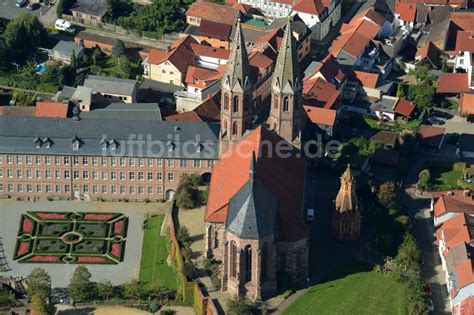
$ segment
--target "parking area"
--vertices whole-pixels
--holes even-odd
[[[26,6],[28,5],[24,5],[23,7],[19,8],[15,6],[15,0],[0,0],[0,18],[11,19],[15,18],[17,16],[23,12],[27,12],[36,16],[40,17],[46,14],[51,8],[45,5],[40,6],[34,10],[28,10]]]
[[[74,264],[19,263],[11,259],[14,253],[21,214],[30,211],[102,212],[116,212],[125,214],[129,220],[124,261],[116,265],[87,265],[93,280],[98,282],[107,279],[116,284],[120,284],[134,278],[138,278],[143,238],[143,223],[148,213],[164,213],[169,207],[168,203],[151,204],[137,203],[82,202],[74,201],[50,201],[24,202],[9,199],[0,201],[0,210],[1,214],[0,227],[0,235],[3,239],[3,248],[7,263],[11,270],[2,274],[2,276],[21,276],[25,277],[35,268],[39,267],[43,268],[51,275],[53,287],[64,287],[68,285],[74,270],[78,266]]]

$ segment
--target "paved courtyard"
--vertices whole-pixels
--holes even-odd
[[[88,270],[92,273],[92,281],[111,280],[115,285],[128,281],[133,278],[138,278],[143,238],[142,224],[148,213],[165,212],[170,205],[166,203],[155,204],[133,203],[82,202],[74,201],[55,201],[21,202],[13,200],[0,200],[0,236],[3,240],[6,259],[11,270],[0,275],[7,276],[26,276],[35,268],[40,267],[45,269],[52,276],[53,287],[64,287],[68,285],[77,264],[55,264],[19,263],[12,260],[21,214],[31,211],[58,211],[75,212],[79,211],[88,212],[117,212],[125,214],[129,218],[128,233],[124,261],[116,265],[87,265]]]

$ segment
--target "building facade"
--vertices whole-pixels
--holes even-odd
[[[147,121],[127,121],[127,125],[117,126],[117,120],[86,119],[78,121],[67,119],[0,117],[0,196],[25,199],[44,197],[70,199],[96,200],[100,199],[113,201],[124,200],[134,201],[172,199],[183,174],[198,173],[204,181],[209,181],[212,166],[218,157],[218,124]],[[12,136],[19,134],[23,136]]]

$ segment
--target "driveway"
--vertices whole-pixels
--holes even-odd
[[[15,5],[15,0],[0,0],[0,18],[3,18],[11,20],[23,12],[27,12],[40,18],[47,13],[50,9],[50,7],[43,5],[42,5],[37,9],[33,11],[29,10],[25,6],[21,8],[17,8]]]
[[[452,119],[446,120],[445,119],[446,124],[441,126],[442,127],[446,129],[446,134],[459,133],[457,134],[466,133],[473,134],[474,132],[473,124],[466,121],[466,118],[461,117],[457,115],[455,115]]]

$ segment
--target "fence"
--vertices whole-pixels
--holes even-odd
[[[171,206],[171,214],[168,218],[169,230],[171,241],[169,252],[168,263],[172,263],[176,274],[178,278],[178,298],[188,305],[193,305],[195,310],[198,315],[217,315],[218,313],[213,301],[209,297],[205,297],[198,283],[188,281],[182,270],[184,261],[176,234],[176,228],[179,226],[176,217],[176,213],[177,207],[174,200]]]

